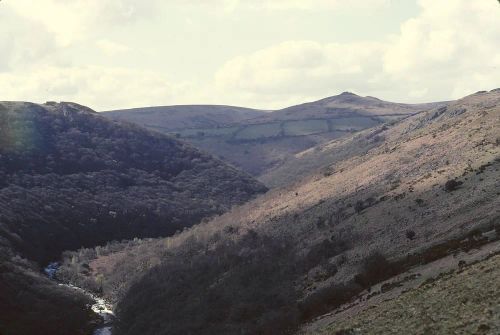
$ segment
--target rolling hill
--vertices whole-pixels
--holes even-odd
[[[0,276],[0,334],[64,334],[84,332],[92,318],[84,296],[68,289],[59,287],[40,274],[41,266],[59,257],[62,251],[98,245],[114,240],[148,237],[167,236],[199,222],[204,218],[217,215],[266,191],[265,187],[250,176],[176,139],[132,125],[109,120],[86,107],[73,103],[49,103],[42,105],[24,102],[1,102],[0,107],[0,242],[2,272]],[[43,318],[44,310],[52,312],[50,317]]]
[[[263,175],[270,169],[278,167],[285,161],[297,153],[320,144],[388,121],[400,119],[412,114],[445,103],[423,104],[413,105],[387,102],[371,97],[362,97],[351,93],[345,92],[339,95],[317,101],[268,112],[225,106],[184,106],[156,107],[118,111],[102,112],[105,116],[115,119],[126,120],[159,131],[171,134],[181,138],[206,151],[223,159],[255,176]]]
[[[387,102],[371,96],[363,97],[350,92],[344,92],[338,95],[329,97],[316,101],[289,107],[266,114],[255,120],[250,120],[256,122],[262,122],[262,120],[289,120],[312,119],[317,118],[328,119],[334,116],[340,117],[341,116],[351,117],[358,116],[384,116],[388,117],[400,115],[407,115],[412,114],[418,111],[427,110],[445,103],[436,103],[410,104]]]
[[[98,250],[90,249],[68,254],[61,270],[61,277],[79,283],[93,283],[98,277],[105,294],[115,301],[118,318],[115,328],[116,334],[235,334],[277,334],[294,332],[303,324],[352,300],[378,283],[418,266],[500,240],[500,89],[480,92],[439,107],[327,143],[303,154],[305,160],[326,156],[323,167],[290,185],[278,188],[221,216],[167,239],[152,239],[109,245]],[[79,269],[83,267],[91,269],[83,274]]]
[[[138,108],[103,112],[103,114],[113,119],[130,121],[146,127],[165,132],[173,132],[184,129],[195,129],[216,128],[258,117],[264,115],[265,111],[247,108],[230,106],[216,105],[178,105],[176,106],[165,106]]]

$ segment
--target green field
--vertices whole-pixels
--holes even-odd
[[[241,140],[252,140],[262,138],[275,137],[280,136],[282,131],[280,123],[269,123],[263,124],[249,125],[245,127],[235,134],[235,138]]]
[[[175,132],[181,135],[181,137],[230,137],[241,128],[237,127],[221,127],[219,128],[197,128],[185,129]]]
[[[328,132],[329,128],[328,127],[328,120],[306,120],[304,121],[289,121],[284,123],[284,132],[286,136],[297,136],[314,134]]]
[[[286,137],[303,136],[326,133],[334,131],[355,131],[364,129],[375,126],[383,120],[392,120],[399,117],[395,116],[380,117],[379,119],[368,117],[358,116],[360,117],[352,117],[321,119],[295,120],[276,122],[272,122],[259,124],[237,125],[229,127],[209,128],[194,128],[184,129],[168,133],[185,138],[195,138],[199,139],[209,137],[217,137],[223,140],[230,140],[249,141],[277,137]],[[162,127],[154,127],[161,131]]]
[[[369,117],[353,117],[349,118],[342,118],[330,119],[329,121],[331,125],[331,129],[338,130],[348,130],[350,129],[359,130],[367,128],[372,127],[380,123],[380,122],[373,119]]]

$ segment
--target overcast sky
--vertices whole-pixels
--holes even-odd
[[[268,109],[279,108],[348,91],[398,102],[420,102],[455,99],[479,90],[487,90],[500,87],[500,5],[496,0],[185,0],[4,0],[0,4],[0,100],[22,100],[40,102],[51,100],[74,101],[98,110],[172,104],[227,104]]]

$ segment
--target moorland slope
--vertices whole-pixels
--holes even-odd
[[[126,120],[156,130],[177,136],[210,153],[223,159],[255,176],[259,176],[272,168],[279,166],[290,157],[297,153],[325,142],[392,120],[396,120],[443,103],[427,104],[406,104],[387,102],[371,97],[362,97],[352,93],[345,92],[339,95],[279,110],[267,112],[226,106],[183,106],[155,107],[118,111],[102,112],[105,116],[115,119]]]
[[[301,324],[344,303],[371,286],[416,265],[433,261],[461,249],[467,249],[500,238],[500,206],[500,89],[487,92],[479,92],[449,104],[388,124],[379,126],[324,145],[312,152],[322,152],[333,158],[338,153],[343,158],[325,162],[324,168],[292,184],[272,191],[221,216],[169,238],[135,241],[67,254],[60,276],[76,282],[99,284],[105,294],[117,303],[118,321],[115,328],[116,334],[235,334],[278,334],[293,331]],[[356,152],[351,149],[359,143],[369,143],[371,147]],[[84,272],[79,271],[82,266],[91,270]]]

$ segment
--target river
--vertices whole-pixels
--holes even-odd
[[[93,331],[93,335],[112,335],[112,324],[114,320],[114,314],[112,309],[112,305],[108,303],[105,299],[94,294],[79,287],[69,284],[60,283],[57,285],[65,286],[78,291],[82,292],[91,298],[94,302],[90,308],[102,319],[102,324],[97,328]],[[59,266],[59,262],[53,262],[43,269],[45,273],[50,279],[55,280],[55,276]]]

